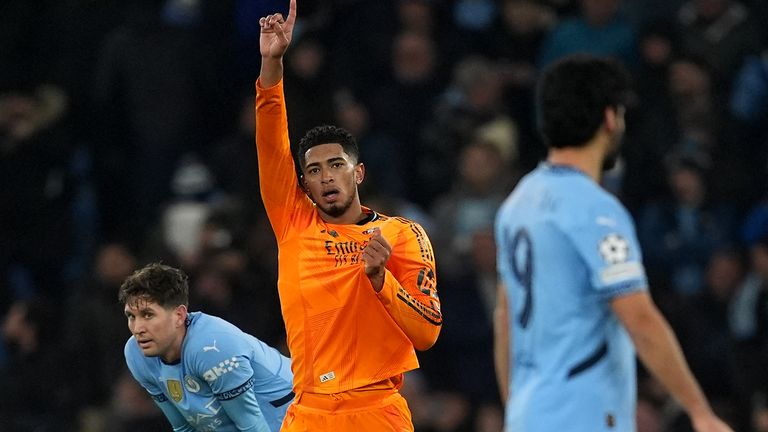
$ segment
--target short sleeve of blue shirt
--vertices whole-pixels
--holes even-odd
[[[615,199],[611,197],[599,201],[587,210],[585,214],[577,218],[576,226],[566,231],[576,249],[585,262],[590,272],[591,285],[601,297],[607,300],[633,292],[647,289],[647,279],[642,262],[642,255],[632,219],[626,210]]]

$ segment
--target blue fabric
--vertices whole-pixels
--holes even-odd
[[[290,402],[276,407],[271,402],[281,399],[292,392],[292,375],[290,369],[290,360],[256,338],[241,331],[233,325],[221,319],[194,311],[190,316],[187,334],[183,343],[181,361],[173,365],[166,364],[157,357],[145,357],[132,336],[125,345],[125,357],[130,370],[134,377],[155,399],[174,427],[186,430],[179,419],[184,419],[194,430],[203,431],[232,432],[243,430],[252,430],[262,432],[278,432]]]
[[[584,173],[568,167],[543,164],[524,178],[499,210],[496,223],[499,274],[506,287],[510,308],[510,375],[509,400],[506,409],[506,429],[514,432],[635,430],[634,412],[636,401],[635,352],[628,335],[610,308],[610,299],[647,289],[647,282],[632,219],[622,205]]]

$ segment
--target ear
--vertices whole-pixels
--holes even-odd
[[[605,127],[608,132],[614,132],[618,127],[618,123],[619,121],[617,112],[614,107],[606,107],[604,111],[604,121]]]
[[[188,310],[186,305],[178,305],[174,311],[175,318],[177,327],[180,327],[185,325],[188,314]]]
[[[365,175],[365,167],[363,163],[358,163],[356,167],[355,168],[355,180],[357,185],[359,185],[363,182]]]

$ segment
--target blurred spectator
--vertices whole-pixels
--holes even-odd
[[[333,119],[333,101],[334,83],[329,74],[325,50],[318,39],[310,35],[305,34],[299,39],[287,54],[285,69],[285,93],[287,108],[291,114],[291,120],[289,124],[289,134],[293,142],[297,143],[309,129],[319,125],[330,124]]]
[[[9,273],[2,274],[17,296],[44,292],[52,296],[63,294],[64,272],[73,250],[72,206],[75,189],[70,167],[74,145],[64,120],[67,108],[67,97],[58,87],[29,84],[0,95],[0,182],[3,186],[0,193],[0,268]],[[19,278],[22,274],[29,275],[25,284]]]
[[[521,165],[527,169],[531,169],[543,158],[545,147],[540,142],[536,128],[534,102],[535,80],[538,75],[537,56],[544,39],[556,22],[556,17],[553,10],[540,2],[532,0],[504,0],[501,4],[500,19],[496,28],[493,58],[498,62],[504,85],[504,104],[518,125],[520,141],[519,155],[521,160]]]
[[[500,72],[496,64],[486,59],[478,57],[467,57],[454,66],[452,82],[435,103],[435,115],[425,129],[424,154],[428,156],[421,159],[417,170],[420,186],[420,198],[416,202],[428,206],[432,203],[436,195],[445,191],[447,186],[446,180],[453,178],[458,171],[458,160],[456,156],[467,142],[472,141],[479,126],[498,120],[512,122],[505,114],[502,97],[503,82]]]
[[[768,113],[768,50],[764,50],[760,55],[753,55],[747,56],[738,73],[730,100],[730,109],[734,116],[745,123],[752,124],[760,122]]]
[[[327,33],[330,45],[329,58],[332,74],[338,83],[342,83],[356,94],[364,95],[373,92],[387,76],[390,66],[391,52],[393,36],[398,30],[395,24],[396,16],[396,2],[375,0],[341,0],[336,2]]]
[[[97,180],[106,236],[133,240],[141,238],[141,230],[158,216],[157,210],[170,194],[171,168],[177,163],[181,155],[200,148],[220,132],[224,117],[230,113],[224,100],[229,94],[216,69],[215,56],[196,40],[188,29],[167,27],[162,21],[160,0],[143,0],[132,4],[132,11],[125,24],[113,30],[104,41],[99,58],[94,87],[96,97],[95,106],[99,115],[97,140],[94,144],[97,167]]]
[[[544,43],[539,54],[539,66],[544,67],[569,54],[587,53],[595,55],[602,55],[616,57],[630,67],[634,66],[638,63],[637,41],[635,32],[630,23],[620,15],[620,6],[621,0],[581,0],[581,14],[565,19],[556,25]]]
[[[750,249],[750,275],[736,294],[730,312],[730,324],[737,344],[734,352],[737,359],[737,375],[736,384],[742,389],[743,395],[742,400],[751,401],[758,395],[768,390],[768,372],[765,367],[768,357],[768,238],[764,237],[759,241],[754,243]]]
[[[497,210],[510,191],[513,185],[513,178],[507,164],[508,159],[504,158],[499,148],[489,142],[477,140],[471,142],[463,148],[459,159],[458,176],[455,177],[451,190],[437,198],[431,212],[435,222],[435,230],[432,239],[435,249],[441,251],[437,261],[443,270],[443,274],[464,268],[461,264],[472,254],[474,234],[478,232],[492,229]]]
[[[412,413],[412,417],[415,430],[421,432],[457,432],[471,430],[470,417],[470,405],[465,397],[458,393],[432,390],[419,369],[405,373],[404,385],[401,390],[402,394],[409,402],[409,407]]]
[[[621,8],[624,14],[632,23],[635,28],[641,28],[652,23],[667,20],[675,15],[686,0],[622,0]]]
[[[106,244],[100,248],[95,258],[93,276],[76,287],[65,304],[68,312],[62,325],[65,351],[71,355],[71,373],[75,386],[76,402],[81,413],[81,423],[88,419],[103,418],[106,414],[107,404],[114,389],[115,380],[123,369],[123,346],[130,335],[127,329],[127,323],[117,299],[118,290],[124,279],[135,270],[137,262],[133,254],[123,244]]]
[[[739,251],[734,249],[718,249],[711,255],[705,272],[704,287],[701,292],[688,300],[677,302],[677,310],[671,311],[670,322],[678,335],[692,371],[706,394],[716,404],[731,400],[735,401],[739,395],[734,376],[736,363],[733,355],[734,345],[729,319],[729,312],[734,296],[743,284],[746,274],[746,261]]]
[[[14,302],[2,323],[2,338],[10,347],[10,360],[0,371],[0,386],[3,390],[0,394],[0,429],[9,432],[25,432],[30,431],[49,432],[70,431],[73,413],[71,403],[72,393],[70,374],[74,368],[62,352],[61,347],[56,341],[57,312],[50,301],[40,298],[32,300]]]
[[[394,147],[389,153],[387,161],[381,158],[373,163],[388,166],[391,159],[401,165],[400,177],[405,181],[406,198],[420,202],[423,198],[419,193],[420,182],[418,176],[406,175],[417,170],[419,161],[425,158],[422,141],[422,129],[432,113],[432,107],[440,91],[441,78],[437,73],[438,58],[436,48],[433,41],[422,33],[411,32],[398,34],[393,41],[391,79],[382,82],[370,98],[370,107],[371,121],[375,128],[384,132],[394,140]],[[381,149],[378,156],[384,156]]]
[[[528,86],[535,81],[535,76],[531,76],[531,68],[535,69],[535,63],[540,45],[550,29],[556,24],[556,17],[553,11],[539,2],[532,0],[504,0],[501,4],[501,11],[494,39],[498,42],[494,44],[495,51],[493,56],[508,63],[511,69],[511,78],[513,85]]]
[[[495,41],[493,32],[498,13],[498,2],[493,0],[451,0],[446,7],[455,34],[446,41],[451,44],[449,55],[455,60],[471,55],[490,57],[493,53]]]
[[[85,432],[123,432],[146,431],[163,431],[169,428],[169,423],[147,393],[126,371],[117,376],[113,385],[114,392],[110,402],[110,411],[106,422],[95,422],[89,425]]]
[[[764,198],[753,205],[748,211],[741,227],[740,239],[746,246],[751,247],[768,236],[768,199]]]
[[[413,32],[420,33],[429,38],[435,38],[437,29],[436,4],[431,0],[397,0],[396,12],[399,28],[401,33],[411,33]]]
[[[728,205],[712,201],[709,194],[705,168],[700,162],[688,157],[670,160],[667,169],[667,179],[670,190],[670,197],[645,204],[638,218],[638,235],[644,251],[648,274],[651,279],[651,286],[669,286],[673,292],[686,296],[698,293],[703,285],[704,270],[709,257],[718,247],[729,243],[733,240],[734,230],[734,209]]]
[[[422,365],[423,372],[429,379],[434,389],[447,392],[457,392],[467,398],[473,408],[488,405],[500,406],[494,372],[493,358],[492,311],[495,305],[495,296],[497,283],[495,243],[491,229],[476,230],[472,236],[470,249],[461,263],[448,263],[440,260],[443,255],[438,256],[438,268],[442,272],[440,278],[442,311],[454,319],[445,323],[439,340],[430,351],[423,353],[425,360]],[[465,373],[471,369],[473,373]]]
[[[672,23],[662,21],[644,26],[639,35],[640,61],[636,74],[635,92],[638,104],[629,107],[626,138],[622,150],[622,158],[626,164],[626,169],[621,196],[628,208],[634,213],[641,204],[653,197],[662,194],[665,189],[664,165],[659,163],[674,147],[678,141],[678,127],[674,104],[670,89],[669,71],[677,50],[677,38],[676,31]]]
[[[753,190],[748,198],[754,199],[762,196],[768,188],[768,129],[768,48],[759,55],[751,55],[747,56],[735,79],[728,106],[730,115],[733,121],[727,131],[732,150],[738,152],[745,162],[744,166]]]
[[[762,396],[758,397],[753,405],[752,418],[751,416],[753,430],[756,432],[768,432],[768,407],[765,402],[765,395],[760,395]]]
[[[230,249],[211,254],[206,260],[207,264],[196,273],[191,281],[190,292],[190,303],[192,310],[201,310],[228,320],[244,331],[255,336],[264,341],[279,346],[282,342],[281,318],[278,298],[271,278],[261,279],[246,268],[247,259],[241,251]]]
[[[714,88],[718,90],[716,96],[719,102],[727,94],[734,76],[746,56],[759,52],[763,35],[762,31],[752,16],[750,10],[737,0],[689,0],[681,8],[678,14],[678,19],[681,30],[681,50],[684,55],[702,59],[713,71]]]
[[[680,58],[671,62],[669,70],[669,88],[674,106],[679,137],[676,146],[678,152],[692,154],[711,154],[715,145],[720,119],[714,109],[715,102],[712,96],[712,86],[711,75],[705,65],[694,59],[686,58]]]
[[[366,180],[361,186],[367,191],[377,194],[392,197],[405,197],[407,193],[405,167],[406,161],[401,159],[401,153],[404,146],[387,130],[371,121],[370,111],[363,101],[356,98],[349,89],[338,91],[334,98],[334,104],[335,124],[349,131],[356,140],[361,153],[360,160],[366,165]],[[376,208],[377,211],[387,212]]]
[[[217,140],[202,152],[202,158],[210,169],[216,187],[225,195],[225,199],[233,200],[242,206],[243,216],[246,220],[252,219],[264,211],[259,192],[258,180],[259,176],[257,155],[254,141],[255,127],[255,110],[253,93],[249,91],[242,99],[237,125],[233,130]]]

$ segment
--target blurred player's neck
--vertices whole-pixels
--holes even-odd
[[[547,159],[549,163],[557,165],[565,165],[573,167],[587,174],[596,182],[600,182],[603,170],[602,171],[603,160],[605,156],[605,144],[598,141],[599,137],[595,137],[588,143],[582,147],[550,148]]]

